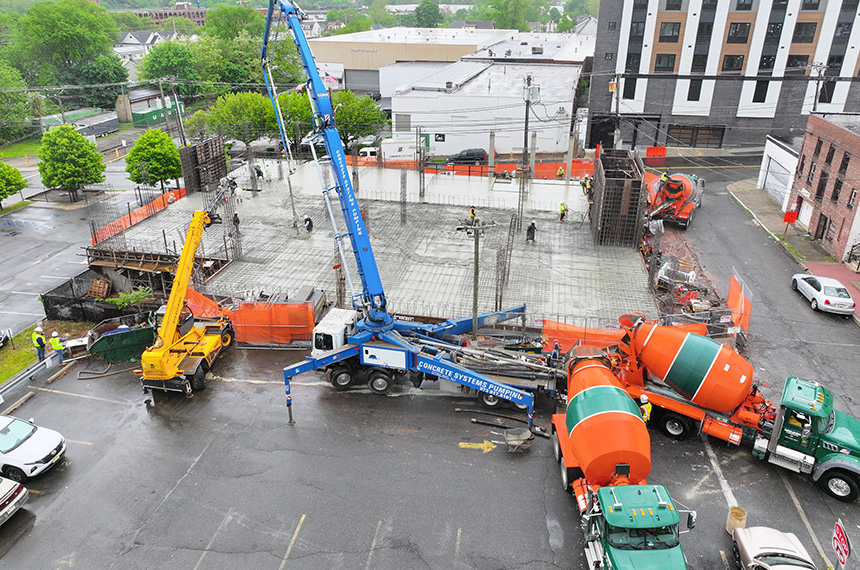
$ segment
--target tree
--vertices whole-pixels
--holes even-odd
[[[433,2],[433,0],[422,0],[415,10],[416,23],[418,24],[418,27],[427,28],[435,28],[443,21],[443,17],[437,3]]]
[[[119,30],[105,8],[87,0],[58,0],[54,2],[42,2],[34,5],[20,19],[6,57],[21,73],[28,85],[51,85],[59,83],[58,79],[62,72],[72,66],[93,61],[100,56],[112,54],[112,44],[118,37]]]
[[[286,134],[294,148],[298,148],[300,142],[304,135],[312,129],[312,112],[309,99],[303,92],[293,90],[282,94],[278,98],[278,102],[284,122]]]
[[[235,39],[243,30],[255,36],[262,36],[265,23],[265,16],[254,8],[222,4],[215,9],[207,13],[206,18],[205,32],[228,41]]]
[[[29,102],[26,87],[19,72],[4,61],[0,59],[0,88],[4,89],[0,93],[0,142],[7,142],[19,137],[25,132],[29,130],[26,120],[29,109]]]
[[[334,92],[332,98],[332,103],[335,108],[335,123],[345,148],[349,146],[350,141],[376,133],[387,126],[387,118],[383,110],[378,107],[374,101],[368,97],[357,98],[350,90],[341,90]]]
[[[171,17],[163,20],[160,30],[173,31],[177,34],[183,36],[190,36],[202,33],[203,29],[191,20],[184,17]]]
[[[171,77],[176,78],[180,95],[184,97],[193,97],[198,93],[198,87],[192,83],[199,80],[196,70],[193,56],[188,47],[180,42],[170,41],[155,45],[152,49],[144,58],[140,67],[140,78],[153,80]]]
[[[393,27],[398,25],[398,17],[387,10],[387,0],[373,0],[368,10],[368,13],[375,26],[388,27]]]
[[[574,22],[571,18],[569,14],[564,14],[561,18],[556,29],[557,33],[566,33],[571,31],[574,26]]]
[[[69,125],[62,125],[54,128],[43,135],[38,155],[40,160],[38,167],[45,188],[56,188],[69,192],[71,202],[77,201],[80,189],[85,185],[104,181],[105,165],[102,161],[102,155],[96,151],[96,145],[88,140]]]
[[[145,18],[138,16],[132,12],[110,12],[109,14],[116,24],[120,31],[133,31],[154,30],[159,29],[158,26],[152,18]]]
[[[225,137],[243,142],[249,150],[252,142],[264,136],[274,135],[277,131],[274,116],[274,111],[268,98],[259,93],[251,92],[239,92],[219,97],[215,104],[209,111],[209,124],[214,131],[220,127],[222,133]],[[249,160],[248,166],[250,170],[251,165]]]
[[[371,19],[365,18],[352,21],[342,28],[323,35],[335,36],[333,35],[342,35],[370,30],[372,23]]]
[[[185,119],[184,124],[185,130],[187,135],[190,140],[201,142],[205,139],[207,135],[213,132],[209,125],[208,114],[204,111],[200,110]]]
[[[66,83],[82,85],[106,85],[98,88],[86,88],[78,91],[79,95],[72,101],[80,106],[113,109],[116,103],[116,99],[123,90],[123,85],[113,85],[109,86],[105,84],[126,84],[129,76],[128,71],[116,55],[99,56],[96,60],[81,63],[69,69],[68,73],[63,75],[66,79]]]
[[[19,170],[4,163],[0,163],[0,210],[3,210],[2,200],[20,191],[29,185],[25,179],[24,179]]]
[[[158,129],[150,129],[138,138],[126,158],[126,169],[132,182],[149,185],[154,182],[159,182],[163,193],[164,191],[164,182],[173,179],[178,179],[182,174],[179,152],[169,135]]]

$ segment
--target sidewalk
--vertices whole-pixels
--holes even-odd
[[[830,277],[838,280],[847,287],[856,302],[860,302],[860,274],[856,270],[857,264],[853,263],[849,266],[840,262],[826,251],[797,224],[788,224],[787,232],[780,206],[766,190],[756,188],[754,179],[729,184],[728,191],[753,217],[807,272],[824,277]],[[854,319],[860,326],[860,305],[855,310]]]

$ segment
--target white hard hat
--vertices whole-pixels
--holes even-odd
[[[43,332],[43,331],[42,327],[38,326],[35,328],[35,332],[39,332],[39,333]]]
[[[642,394],[641,396],[640,394],[640,402],[643,403],[643,404],[648,402],[648,397],[646,394]]]
[[[532,219],[531,224],[535,225],[537,223],[535,222],[537,221],[533,220]]]
[[[53,337],[57,337],[59,336],[57,331],[53,331],[52,336]]]

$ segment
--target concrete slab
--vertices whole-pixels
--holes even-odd
[[[479,219],[498,224],[483,235],[480,244],[479,311],[493,310],[496,288],[497,253],[506,243],[512,216],[517,212],[518,182],[449,175],[426,175],[426,195],[419,197],[417,172],[406,171],[406,203],[399,203],[401,171],[372,168],[360,168],[359,197],[391,311],[449,318],[471,315],[473,283],[473,239],[455,229],[475,204]],[[503,306],[526,304],[531,323],[545,318],[586,326],[606,326],[622,314],[635,310],[656,317],[656,308],[639,253],[631,249],[592,246],[586,202],[578,182],[537,181],[532,184],[524,208],[523,231],[514,234],[509,281],[503,292]],[[238,297],[247,292],[295,294],[300,287],[309,283],[334,295],[334,239],[316,168],[310,163],[299,166],[290,179],[297,216],[311,215],[315,227],[309,238],[293,228],[293,211],[286,180],[263,181],[261,192],[243,191],[236,206],[241,219],[242,259],[231,264],[205,285],[204,292]],[[128,232],[128,242],[184,233],[193,211],[203,207],[203,196],[197,194],[181,200]],[[217,248],[230,226],[212,226],[204,237],[203,248]],[[526,245],[524,228],[533,218],[538,226],[536,245]],[[361,289],[348,241],[345,247],[354,287]],[[332,192],[332,206],[339,231],[345,229],[336,196]],[[565,200],[569,209],[565,223],[558,222],[558,205]],[[271,164],[273,175],[279,171]]]

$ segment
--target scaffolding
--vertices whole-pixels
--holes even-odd
[[[599,161],[595,162],[594,177],[594,192],[592,208],[592,236],[595,245],[616,246],[638,248],[641,244],[647,204],[647,189],[644,183],[644,166],[637,152],[633,151],[609,150],[602,152]]]

